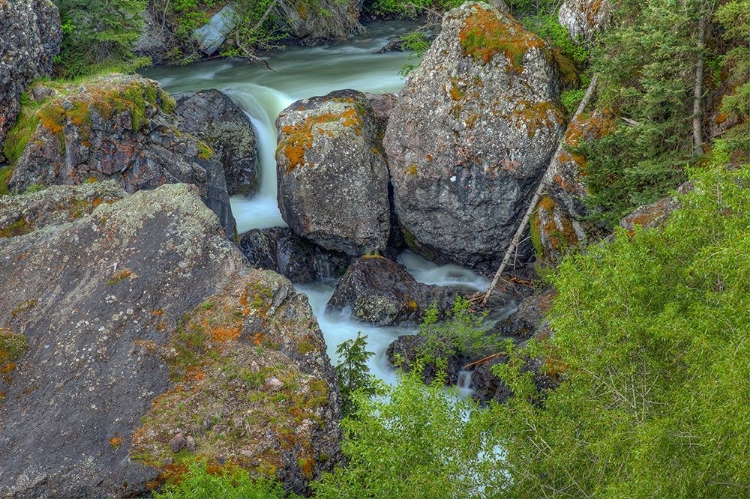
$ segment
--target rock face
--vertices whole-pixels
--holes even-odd
[[[229,203],[222,165],[213,159],[214,152],[206,143],[189,134],[181,132],[178,127],[174,100],[153,81],[137,76],[114,75],[100,78],[81,84],[42,83],[35,86],[32,93],[40,98],[29,105],[24,118],[8,135],[8,143],[13,142],[18,157],[9,158],[15,167],[7,185],[11,191],[23,192],[32,185],[79,184],[89,180],[117,179],[128,193],[154,188],[167,183],[185,182],[197,185],[205,202],[220,218],[228,236],[233,238],[235,226]]]
[[[248,195],[256,192],[260,184],[260,168],[257,152],[257,141],[250,120],[238,106],[233,103],[229,97],[217,90],[207,90],[195,93],[187,92],[173,95],[177,104],[176,111],[180,119],[179,123],[180,129],[189,132],[207,143],[214,151],[213,159],[223,164],[229,195],[239,194]]]
[[[658,228],[663,226],[668,220],[673,212],[681,207],[679,196],[686,194],[694,188],[693,182],[685,182],[677,188],[677,195],[673,196],[671,195],[653,203],[639,207],[620,221],[619,226],[630,232],[634,231],[636,226],[644,228]]]
[[[278,200],[282,217],[295,233],[313,241],[324,248],[354,256],[385,249],[390,232],[390,209],[388,199],[388,170],[379,146],[377,131],[377,121],[367,98],[359,92],[346,90],[296,102],[282,112],[277,120],[278,137],[277,158]]]
[[[51,0],[7,0],[0,3],[0,85],[0,162],[4,161],[3,146],[7,131],[14,123],[20,110],[20,95],[36,77],[51,76],[53,59],[60,49],[62,34],[58,9]]]
[[[349,264],[349,258],[344,254],[323,249],[307,240],[296,235],[289,227],[258,229],[250,230],[242,235],[240,241],[240,249],[247,258],[250,265],[256,268],[274,270],[296,283],[310,283],[323,279],[340,277],[346,270]]]
[[[434,302],[441,312],[452,308],[456,293],[447,288],[419,283],[409,274],[404,266],[382,257],[362,257],[352,264],[339,282],[327,306],[327,310],[339,310],[350,308],[354,317],[377,326],[414,326],[420,323],[426,311]]]
[[[597,140],[614,130],[613,118],[597,113],[576,118],[568,126],[563,143],[564,147],[553,161],[549,172],[548,195],[541,199],[531,220],[531,238],[538,256],[551,263],[557,262],[572,249],[581,248],[601,236],[601,230],[585,219],[592,214],[584,202],[589,194],[585,181],[586,157],[571,150],[584,142]]]
[[[392,177],[396,213],[410,248],[429,259],[441,263],[451,262],[485,271],[494,268],[510,241],[533,190],[556,147],[564,122],[558,99],[558,79],[551,52],[544,41],[526,30],[513,18],[482,3],[470,3],[447,13],[443,20],[442,30],[418,68],[410,76],[391,115],[384,141]]]
[[[207,24],[197,29],[193,33],[193,38],[204,53],[209,56],[216,53],[225,40],[226,35],[230,33],[238,23],[239,19],[236,11],[231,5],[227,5],[218,12],[212,16]]]
[[[181,473],[174,451],[218,465],[231,461],[252,471],[278,477],[291,490],[304,493],[310,480],[339,460],[339,406],[334,373],[325,352],[325,342],[305,298],[295,292],[290,282],[274,273],[247,269],[240,251],[223,237],[217,218],[199,199],[197,187],[179,184],[139,192],[113,204],[102,203],[89,215],[16,237],[0,239],[0,268],[5,292],[0,295],[0,394],[0,497],[92,497],[145,495],[167,473]],[[55,188],[21,197],[39,204],[42,196],[56,197],[77,192],[86,204],[91,197],[87,190],[101,188],[100,197],[110,196],[111,184]]]
[[[605,27],[606,23],[609,19],[611,8],[609,0],[564,0],[558,12],[558,21],[561,26],[565,27],[572,38],[581,37],[587,40],[592,40],[594,35]]]
[[[358,22],[362,5],[361,0],[320,0],[316,2],[309,2],[305,0],[280,1],[278,5],[280,13],[293,36],[299,39],[305,44],[312,45],[323,40],[340,39],[364,31],[363,26]]]

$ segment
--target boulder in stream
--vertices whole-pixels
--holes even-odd
[[[324,249],[297,235],[289,227],[277,227],[265,229],[252,229],[241,236],[239,246],[251,266],[258,268],[273,270],[286,277],[296,283],[309,283],[326,279],[339,277],[344,274],[349,264],[349,257],[341,253]]]
[[[379,143],[378,122],[365,94],[351,90],[344,90],[296,102],[280,113],[276,123],[278,131],[277,164],[278,199],[282,217],[295,233],[312,241],[321,247],[355,256],[385,250],[390,230],[390,208],[388,196],[388,169]]]
[[[8,143],[12,140],[19,157],[10,158],[14,170],[8,182],[9,190],[22,193],[32,186],[68,185],[115,178],[128,193],[142,189],[152,189],[167,183],[183,182],[197,185],[205,202],[219,216],[228,237],[233,238],[235,229],[222,164],[214,159],[214,152],[208,144],[192,135],[181,131],[174,111],[176,102],[156,82],[139,76],[109,75],[81,83],[40,82],[34,85],[31,94],[40,96],[24,108],[27,115],[8,135]]]
[[[348,269],[337,285],[336,289],[327,306],[328,311],[350,309],[353,316],[365,322],[380,326],[414,326],[419,324],[428,308],[434,304],[442,313],[452,307],[456,294],[453,289],[419,283],[411,276],[403,265],[380,256],[365,256],[355,261]]]
[[[15,122],[21,108],[20,99],[22,93],[34,79],[51,75],[54,56],[59,52],[62,41],[62,32],[59,11],[55,4],[48,0],[7,0],[0,3],[0,80],[0,163],[5,159],[3,148],[7,131]]]
[[[17,197],[18,203],[0,205],[0,220],[24,206],[54,206],[59,199],[64,214],[19,236],[0,238],[0,268],[4,292],[0,296],[0,484],[1,497],[144,497],[166,477],[185,473],[184,463],[198,458],[218,467],[230,462],[250,471],[278,478],[290,492],[309,493],[308,484],[340,459],[339,398],[335,374],[326,353],[326,344],[306,299],[286,279],[273,272],[248,269],[240,251],[226,239],[216,216],[203,205],[197,187],[175,183],[128,196],[112,183],[61,186]],[[70,206],[85,206],[80,217],[70,217]],[[96,199],[104,200],[88,214]]]
[[[257,140],[250,119],[229,97],[216,89],[195,92],[186,92],[175,94],[176,112],[179,117],[179,126],[181,130],[191,133],[208,144],[214,151],[213,159],[220,162],[223,166],[229,195],[241,194],[246,196],[257,192],[260,184],[260,165],[257,152]]]
[[[444,15],[442,29],[418,68],[411,73],[391,114],[384,140],[394,191],[395,210],[409,247],[426,258],[439,263],[455,263],[484,272],[492,272],[503,256],[539,180],[556,148],[564,127],[564,118],[558,98],[559,90],[558,73],[549,45],[508,15],[482,3],[468,3]]]

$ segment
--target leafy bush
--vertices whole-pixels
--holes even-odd
[[[550,323],[556,334],[545,348],[551,365],[560,371],[564,381],[555,391],[540,395],[520,370],[504,369],[501,373],[516,394],[507,405],[492,408],[503,443],[510,480],[509,497],[747,497],[750,470],[746,459],[750,436],[746,429],[750,416],[750,387],[748,383],[750,304],[747,282],[750,278],[750,260],[742,256],[750,251],[747,214],[750,210],[750,165],[734,171],[722,168],[728,157],[722,144],[717,144],[715,166],[694,172],[695,189],[681,199],[682,208],[672,214],[663,230],[617,231],[611,243],[598,245],[563,262],[554,281],[558,291]]]
[[[319,482],[313,484],[317,499],[406,498],[420,499],[484,497],[494,497],[506,477],[495,464],[497,448],[491,434],[486,431],[488,424],[485,413],[479,412],[471,401],[459,399],[445,389],[440,382],[425,387],[418,372],[405,374],[398,385],[387,389],[379,397],[369,398],[358,392],[358,408],[354,418],[348,418],[341,422],[346,434],[342,447],[348,465],[338,467],[333,473],[325,474]]]
[[[248,472],[236,466],[231,465],[223,466],[209,466],[205,463],[200,461],[191,461],[186,473],[179,482],[166,485],[161,491],[154,492],[153,497],[157,499],[279,499],[288,498],[293,499],[299,497],[293,494],[287,494],[281,484],[268,478],[251,478]]]

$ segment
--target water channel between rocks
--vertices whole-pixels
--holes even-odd
[[[238,61],[219,60],[178,67],[157,67],[144,70],[143,75],[158,81],[170,93],[216,89],[222,91],[241,107],[250,118],[258,139],[258,149],[261,166],[261,184],[259,193],[251,198],[235,196],[230,201],[240,234],[251,229],[286,225],[281,217],[277,202],[276,165],[275,155],[277,138],[275,120],[279,113],[294,101],[325,94],[335,90],[350,89],[373,93],[398,92],[405,82],[398,72],[408,60],[409,54],[400,52],[376,53],[387,43],[413,26],[399,22],[383,22],[369,26],[367,32],[345,42],[316,47],[292,47],[273,55],[269,62],[273,72],[261,65]],[[384,355],[388,345],[400,335],[411,334],[416,330],[392,327],[376,327],[361,323],[344,314],[325,314],[326,304],[333,293],[336,281],[330,280],[308,285],[296,285],[298,290],[306,294],[326,339],[329,355],[334,365],[338,362],[335,352],[337,345],[356,336],[359,331],[368,336],[368,350],[376,353],[369,363],[372,373],[388,382],[394,382],[396,376]],[[490,281],[456,265],[438,266],[406,251],[399,258],[416,280],[427,284],[458,285],[471,290],[485,291]]]

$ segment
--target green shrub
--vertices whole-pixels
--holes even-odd
[[[336,354],[341,357],[341,362],[335,366],[339,389],[342,399],[342,415],[347,416],[352,415],[357,409],[354,394],[361,391],[366,395],[373,395],[376,390],[375,378],[369,372],[367,361],[375,354],[366,350],[366,342],[367,336],[363,336],[358,332],[357,337],[343,342],[337,347]]]
[[[287,495],[282,485],[275,481],[267,478],[251,478],[248,472],[236,466],[230,465],[220,467],[216,466],[207,466],[205,462],[193,461],[188,466],[187,473],[176,483],[168,484],[160,491],[154,492],[153,497],[157,499],[282,499],[287,497],[291,499],[299,497],[293,494]]]

